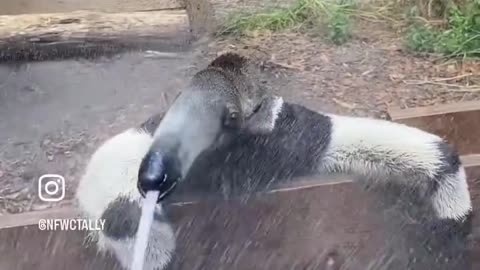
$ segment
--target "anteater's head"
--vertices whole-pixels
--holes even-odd
[[[193,162],[201,152],[213,147],[226,144],[239,133],[262,134],[269,134],[274,128],[276,119],[283,102],[282,98],[270,95],[262,88],[252,72],[253,64],[243,57],[232,53],[227,53],[216,58],[203,70],[195,74],[187,88],[182,91],[168,110],[154,134],[154,142],[142,162],[139,173],[139,188],[141,193],[150,190],[161,190],[162,194],[160,199],[171,191],[179,180],[185,175]]]

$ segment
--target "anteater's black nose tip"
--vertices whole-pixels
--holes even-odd
[[[150,191],[160,191],[163,183],[166,177],[166,173],[164,159],[163,155],[157,151],[151,151],[146,155],[142,161],[139,171],[138,178],[138,186],[139,190],[142,195]]]

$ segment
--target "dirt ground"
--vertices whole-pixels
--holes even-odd
[[[357,23],[352,40],[341,46],[335,46],[322,38],[296,33],[282,33],[238,39],[232,38],[217,40],[199,53],[182,54],[177,57],[163,57],[150,53],[131,53],[93,61],[77,60],[0,65],[0,214],[15,213],[49,208],[56,204],[41,202],[38,198],[37,181],[42,174],[53,173],[64,175],[66,183],[66,200],[71,198],[89,156],[102,141],[126,128],[139,123],[152,113],[165,108],[171,99],[181,88],[189,74],[197,70],[218,53],[226,51],[236,51],[252,57],[263,67],[264,82],[287,99],[321,111],[386,118],[386,106],[393,105],[405,107],[421,106],[463,100],[479,99],[480,94],[458,86],[464,82],[466,72],[476,72],[478,80],[480,65],[473,63],[460,67],[456,65],[435,63],[429,58],[415,56],[404,50],[402,38],[391,29],[375,24]],[[467,76],[474,81],[475,76]]]

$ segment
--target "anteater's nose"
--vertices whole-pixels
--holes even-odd
[[[166,169],[163,155],[158,151],[149,151],[143,159],[140,166],[138,177],[138,182],[137,186],[141,194],[145,196],[146,193],[150,191],[159,191],[162,189],[162,185],[166,179]]]

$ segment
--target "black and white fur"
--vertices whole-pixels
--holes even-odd
[[[370,186],[378,187],[393,186],[379,191],[390,192],[383,195],[392,199],[399,195],[400,200],[410,200],[404,203],[413,218],[417,219],[418,224],[392,228],[397,235],[404,230],[397,238],[408,237],[405,244],[391,243],[393,251],[400,254],[400,247],[408,254],[399,268],[381,267],[371,269],[432,269],[469,269],[469,236],[471,229],[472,206],[464,169],[454,149],[439,137],[405,125],[379,120],[318,113],[296,104],[284,103],[281,108],[272,133],[266,136],[251,136],[244,133],[228,146],[207,151],[200,155],[177,190],[177,194],[194,192],[204,196],[215,194],[225,197],[268,191],[278,184],[289,181],[295,181],[295,177],[317,174],[342,173],[347,174]]]
[[[134,240],[140,220],[142,199],[136,185],[140,163],[143,157],[147,152],[152,142],[152,136],[143,129],[152,123],[147,122],[140,128],[131,128],[113,137],[102,144],[95,152],[91,158],[77,189],[76,200],[79,207],[86,217],[93,220],[101,219],[105,220],[104,231],[92,231],[88,238],[95,242],[100,252],[110,251],[114,254],[122,267],[128,270],[132,262]],[[145,270],[163,270],[169,265],[175,249],[175,237],[174,232],[160,204],[157,204],[155,211],[154,220],[146,254]]]
[[[412,231],[420,236],[413,241],[412,248],[420,248],[423,258],[410,258],[403,269],[428,269],[434,265],[436,269],[468,269],[468,235],[471,229],[470,225],[472,206],[464,169],[454,149],[439,137],[417,129],[386,121],[318,113],[301,106],[284,102],[280,97],[270,97],[258,114],[263,120],[250,125],[255,128],[239,132],[227,143],[195,150],[196,154],[192,156],[187,153],[188,165],[182,168],[183,177],[168,201],[175,200],[175,194],[194,192],[206,195],[219,194],[226,197],[258,191],[267,190],[284,181],[294,181],[295,177],[323,173],[346,173],[370,185],[380,186],[393,184],[411,191],[412,199],[419,202],[426,211],[425,219]],[[140,127],[130,129],[106,142],[94,154],[80,183],[77,194],[80,207],[91,218],[105,218],[107,229],[97,236],[99,248],[112,250],[124,266],[128,265],[139,215],[140,195],[137,189],[137,178],[141,161],[152,148],[162,131],[168,131],[169,136],[175,135],[175,127],[159,129],[163,123],[172,125],[176,107],[164,123],[161,116],[154,116]],[[159,203],[156,221],[147,252],[147,269],[163,269],[168,265],[175,250],[175,240],[172,230],[163,214]],[[254,134],[251,130],[264,130]],[[181,128],[181,121],[174,124]]]

